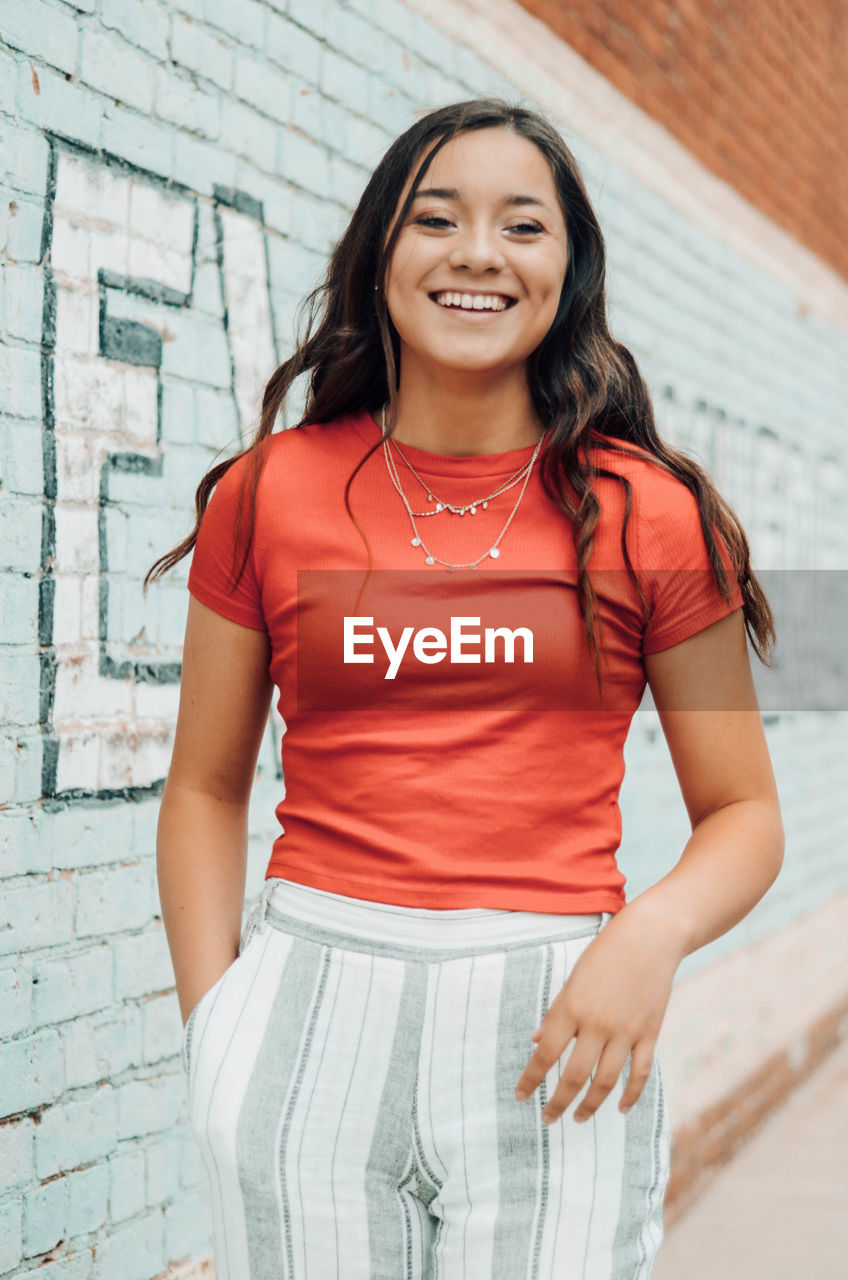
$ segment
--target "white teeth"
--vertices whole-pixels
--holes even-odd
[[[504,297],[497,295],[473,295],[468,293],[450,292],[442,292],[435,295],[435,299],[438,304],[447,307],[453,307],[468,310],[490,310],[501,311],[508,308],[509,303]]]

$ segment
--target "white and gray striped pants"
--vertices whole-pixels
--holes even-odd
[[[526,1103],[514,1100],[513,1090],[535,1046],[530,1038],[579,957],[611,914],[559,915],[483,909],[429,910],[352,898],[270,878],[245,927],[239,956],[191,1012],[182,1037],[191,1122],[210,1180],[217,1280],[649,1280],[663,1237],[663,1202],[669,1174],[670,1127],[657,1056],[639,1099],[625,1116],[617,1110],[629,1073],[629,1056],[618,1083],[585,1124],[571,1119],[589,1084],[550,1127],[539,1114],[558,1083],[568,1049]]]

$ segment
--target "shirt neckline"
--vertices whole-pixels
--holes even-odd
[[[509,475],[528,462],[536,446],[530,445],[494,454],[461,456],[443,455],[398,442],[400,449],[415,469],[423,474],[458,478],[467,477],[477,478],[485,476]],[[356,424],[362,428],[370,441],[383,439],[381,429],[374,421],[368,409],[364,408],[353,416]],[[546,434],[536,462],[538,466],[549,438]],[[395,465],[402,465],[402,460],[394,450]]]

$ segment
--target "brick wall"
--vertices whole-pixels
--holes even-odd
[[[811,0],[803,6],[759,0],[752,3],[721,3],[717,0],[601,0],[520,0],[521,4],[681,142],[704,165],[735,188],[758,209],[848,278],[848,256],[844,228],[848,214],[848,115],[843,86],[848,76],[848,10],[842,0]]]
[[[143,599],[139,582],[148,565],[192,528],[194,488],[218,451],[235,452],[254,427],[264,380],[290,349],[294,314],[385,146],[422,109],[495,90],[518,100],[559,91],[530,60],[503,69],[486,51],[487,27],[451,0],[418,9],[393,0],[343,5],[332,0],[32,0],[0,3],[0,717],[0,1277],[38,1273],[42,1280],[149,1280],[188,1265],[208,1250],[210,1218],[199,1154],[186,1126],[178,1012],[156,890],[154,855],[158,805],[173,739],[186,602],[186,561]],[[709,464],[747,525],[760,567],[845,565],[845,332],[814,312],[801,312],[788,285],[691,219],[597,147],[573,138],[566,114],[559,121],[579,155],[608,238],[613,329],[635,352],[654,391],[661,428]],[[690,958],[689,972],[789,925],[846,887],[844,813],[832,798],[844,751],[836,725],[789,714],[768,723],[791,841],[787,867],[774,891],[738,929]],[[650,712],[638,713],[628,748],[622,860],[631,897],[674,864],[688,831],[663,739]],[[261,753],[251,808],[249,897],[258,889],[275,831],[273,809],[283,785],[275,711]]]

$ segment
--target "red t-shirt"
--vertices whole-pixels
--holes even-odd
[[[258,488],[254,541],[242,581],[232,590],[235,505],[247,457],[231,465],[210,496],[192,556],[187,588],[204,604],[237,623],[268,632],[279,710],[287,728],[281,745],[286,795],[275,808],[282,831],[274,842],[266,874],[368,901],[433,908],[481,907],[570,914],[618,911],[625,903],[624,876],[617,867],[624,741],[647,684],[642,656],[677,644],[742,605],[738,584],[726,604],[713,580],[694,495],[675,477],[641,457],[626,459],[599,445],[597,463],[627,476],[633,493],[626,547],[652,609],[647,629],[620,548],[625,493],[619,481],[598,477],[593,484],[602,507],[588,570],[599,599],[605,659],[602,672],[607,702],[602,708],[576,595],[576,554],[570,521],[541,488],[539,457],[496,559],[486,557],[477,568],[450,572],[437,562],[428,567],[380,448],[364,464],[350,487],[350,507],[371,545],[373,574],[366,583],[367,549],[344,506],[344,483],[381,430],[365,410],[324,423],[285,430],[270,436]],[[428,495],[458,505],[489,494],[532,457],[533,446],[485,456],[450,457],[400,445],[420,481],[394,451],[397,473],[413,513],[435,509]],[[495,542],[521,490],[518,484],[472,512],[417,517],[418,534],[435,557],[468,564]]]

